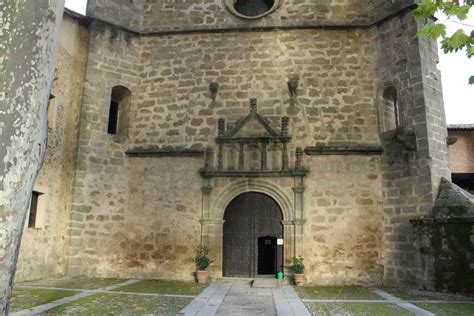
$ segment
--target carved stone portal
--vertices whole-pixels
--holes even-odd
[[[202,191],[202,243],[209,245],[214,262],[210,270],[211,276],[218,278],[222,276],[222,258],[224,213],[227,206],[234,198],[243,193],[250,192],[258,192],[263,193],[274,199],[281,209],[283,214],[284,248],[284,264],[286,269],[290,266],[293,257],[303,254],[303,226],[305,222],[304,205],[304,179],[308,172],[304,165],[304,153],[300,147],[295,150],[294,164],[290,166],[289,151],[288,147],[291,143],[291,135],[289,135],[289,117],[281,117],[279,129],[272,127],[269,120],[257,112],[257,100],[253,98],[250,102],[250,113],[233,124],[228,124],[224,118],[219,118],[215,150],[210,148],[206,151],[204,167],[199,171],[203,180]],[[217,152],[217,159],[214,159],[214,152]]]

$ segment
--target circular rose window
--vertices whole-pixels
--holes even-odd
[[[280,0],[224,0],[225,5],[230,12],[237,16],[241,18],[248,19],[257,19],[265,16],[274,11],[280,4]]]

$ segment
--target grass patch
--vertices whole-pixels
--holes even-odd
[[[473,299],[457,295],[437,292],[433,292],[417,290],[410,289],[394,288],[383,288],[383,290],[397,297],[407,301],[416,300],[434,300],[457,301],[466,301]]]
[[[96,278],[92,279],[88,278],[75,278],[73,279],[61,279],[43,280],[27,282],[18,283],[18,285],[38,286],[51,287],[65,288],[72,289],[97,289],[127,281],[125,279],[109,278]]]
[[[190,295],[199,295],[206,285],[183,281],[167,280],[143,280],[139,282],[129,285],[115,289],[114,291],[124,292],[147,293],[167,294]]]
[[[388,316],[411,316],[412,314],[405,310],[395,305],[388,303],[307,303],[306,306],[312,315],[325,316],[331,316],[335,315],[346,316],[352,315],[353,316],[367,316],[372,315],[377,316],[381,315]]]
[[[161,297],[145,296],[122,294],[96,294],[91,296],[83,298],[71,303],[59,306],[47,311],[46,315],[68,314],[69,315],[135,315],[146,314],[169,315],[176,315],[182,309],[191,302],[191,298],[179,298]]]
[[[456,303],[440,303],[436,304],[424,303],[416,303],[416,305],[421,308],[429,311],[433,313],[438,316],[450,315],[463,316],[470,316],[474,315],[474,304]]]
[[[71,291],[58,290],[40,289],[30,289],[14,288],[12,296],[11,309],[13,311],[17,311],[25,309],[29,309],[34,307],[40,305],[48,303],[70,296],[77,294],[77,292]]]
[[[408,289],[388,288],[383,288],[382,290],[395,296],[403,300],[439,300],[443,299],[434,295],[431,295],[416,291],[417,292]]]
[[[296,287],[296,290],[300,297],[304,299],[381,299],[379,296],[371,292],[368,288],[361,286],[353,285],[348,286],[308,286]]]

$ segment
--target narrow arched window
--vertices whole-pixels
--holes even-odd
[[[383,92],[383,107],[382,111],[383,127],[383,131],[387,131],[395,129],[401,125],[400,118],[400,110],[399,108],[397,90],[393,87],[387,87]]]
[[[120,136],[127,137],[128,135],[129,120],[130,116],[130,111],[131,91],[127,88],[123,86],[116,86],[112,88],[109,110],[108,129],[107,128],[108,133],[114,135],[116,134]]]

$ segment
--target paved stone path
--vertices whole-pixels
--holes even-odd
[[[396,305],[408,311],[417,316],[435,316],[435,314],[418,307],[417,306],[402,300],[399,298],[381,290],[378,289],[373,291],[376,294],[386,299],[391,301]]]
[[[213,283],[197,297],[185,308],[180,313],[181,315],[192,316],[209,316],[216,315],[220,316],[235,315],[244,315],[248,316],[259,315],[277,315],[288,316],[292,315],[305,316],[309,316],[310,314],[294,290],[291,286],[283,286],[276,288],[252,288],[248,285],[221,284]]]

